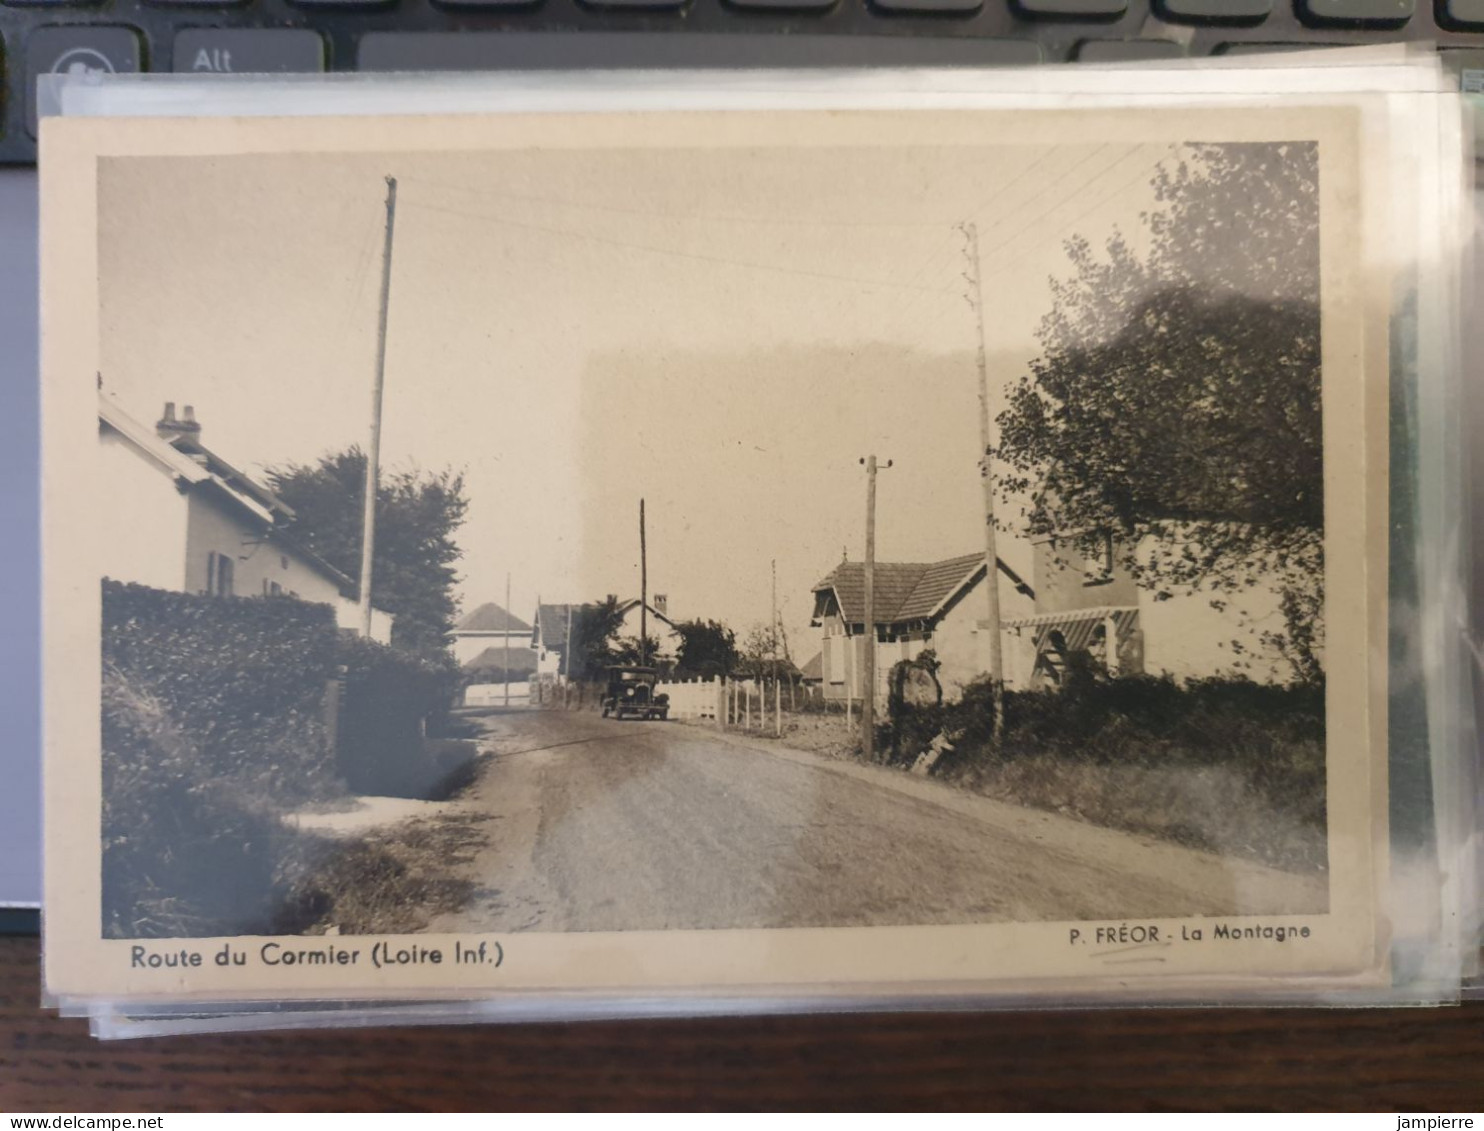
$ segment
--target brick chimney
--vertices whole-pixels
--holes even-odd
[[[667,594],[655,593],[652,597],[650,604],[654,611],[662,616],[668,616],[667,606],[668,602]]]
[[[172,443],[178,439],[187,439],[199,443],[201,426],[196,420],[193,405],[183,405],[179,419],[176,418],[175,402],[166,402],[162,416],[156,425],[157,434],[160,438]]]

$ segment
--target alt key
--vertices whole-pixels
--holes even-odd
[[[176,72],[207,73],[252,73],[319,72],[325,69],[324,41],[317,32],[301,29],[214,29],[198,28],[179,31],[174,40],[172,69]]]

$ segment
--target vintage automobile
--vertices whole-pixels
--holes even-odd
[[[623,666],[609,667],[606,690],[601,701],[601,716],[622,719],[627,715],[648,719],[668,719],[669,696],[662,692],[656,693],[657,673],[655,668]]]

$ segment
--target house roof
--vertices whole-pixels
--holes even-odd
[[[260,496],[265,490],[253,491],[244,489],[241,473],[223,475],[211,467],[211,455],[196,444],[193,449],[203,458],[197,459],[156,434],[154,429],[133,418],[110,396],[100,391],[98,398],[99,420],[127,439],[143,454],[178,479],[189,485],[212,485],[260,521],[272,524],[276,510]]]
[[[805,663],[800,670],[804,681],[822,681],[823,677],[822,653],[817,653]]]
[[[561,651],[565,648],[568,624],[573,606],[569,604],[538,604],[533,631],[533,640],[538,630],[542,644],[548,651],[552,650]]]
[[[539,636],[542,647],[549,651],[562,652],[565,647],[569,621],[573,609],[583,607],[575,604],[543,604],[538,604],[535,619],[535,626],[531,629],[533,641]],[[635,609],[640,603],[637,597],[617,602],[617,611],[623,615]],[[674,628],[674,622],[667,616],[655,610],[652,604],[647,604],[648,614],[670,628]]]
[[[502,674],[506,672],[506,648],[501,645],[492,645],[461,665],[464,671],[474,673],[493,673]],[[508,671],[512,674],[529,675],[537,670],[537,654],[533,649],[524,647],[510,647],[508,651],[509,666]]]
[[[125,411],[114,398],[100,390],[98,396],[99,421],[128,440],[139,452],[181,483],[210,491],[217,497],[245,512],[268,529],[274,542],[289,550],[331,581],[346,595],[356,588],[354,581],[284,531],[279,525],[293,520],[295,512],[275,494],[190,437],[182,436],[173,441],[162,438],[152,427],[142,423]]]
[[[874,568],[875,621],[880,624],[929,619],[935,616],[951,598],[980,579],[983,573],[984,553],[976,553],[929,563],[902,563],[876,562]],[[864,562],[843,561],[813,588],[815,593],[833,592],[845,619],[850,622],[863,621],[865,613],[864,587]],[[997,559],[998,569],[1021,591],[1030,596],[1031,588],[1001,560]]]
[[[532,626],[510,613],[501,606],[492,602],[487,602],[479,606],[460,619],[454,627],[453,633],[498,632],[509,632],[527,634],[533,631]]]
[[[669,627],[674,628],[674,623],[667,615],[656,610],[652,604],[644,602],[649,616],[657,619]],[[618,602],[617,610],[621,615],[625,615],[640,605],[640,601],[637,597]]]

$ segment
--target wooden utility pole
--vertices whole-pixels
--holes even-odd
[[[639,525],[641,556],[641,627],[639,647],[640,666],[647,666],[647,556],[645,522],[645,502],[641,497],[639,511]]]
[[[510,699],[510,653],[509,642],[510,620],[510,573],[507,571],[507,577],[504,625],[504,658],[503,662],[505,678],[504,683],[504,705],[508,710]]]
[[[573,607],[568,603],[566,610],[565,642],[563,656],[565,671],[565,683],[570,684],[571,655],[572,633]],[[538,600],[538,613],[539,611],[539,598]]]
[[[967,242],[969,300],[975,314],[977,335],[977,364],[981,457],[979,466],[983,494],[987,615],[986,626],[988,641],[987,672],[991,681],[994,714],[992,735],[996,743],[1003,735],[1003,691],[1004,683],[1000,600],[999,602],[997,540],[994,513],[994,481],[992,473],[989,398],[981,274],[977,226],[971,221],[962,226]]]
[[[770,642],[772,657],[772,672],[775,696],[775,735],[781,738],[781,691],[779,681],[778,656],[778,620],[777,597],[776,558],[771,561],[771,617]]]
[[[859,461],[866,466],[868,481],[867,490],[866,541],[864,569],[864,604],[865,634],[863,655],[862,732],[863,755],[868,762],[874,760],[875,691],[875,647],[876,643],[874,586],[876,485],[878,466],[876,456],[871,455]],[[885,467],[892,467],[892,461],[888,460]]]
[[[375,369],[373,388],[371,430],[366,462],[363,510],[363,538],[359,587],[360,618],[363,637],[370,639],[372,631],[372,590],[376,503],[379,483],[379,456],[393,240],[397,183],[395,177],[387,176],[386,216]]]

